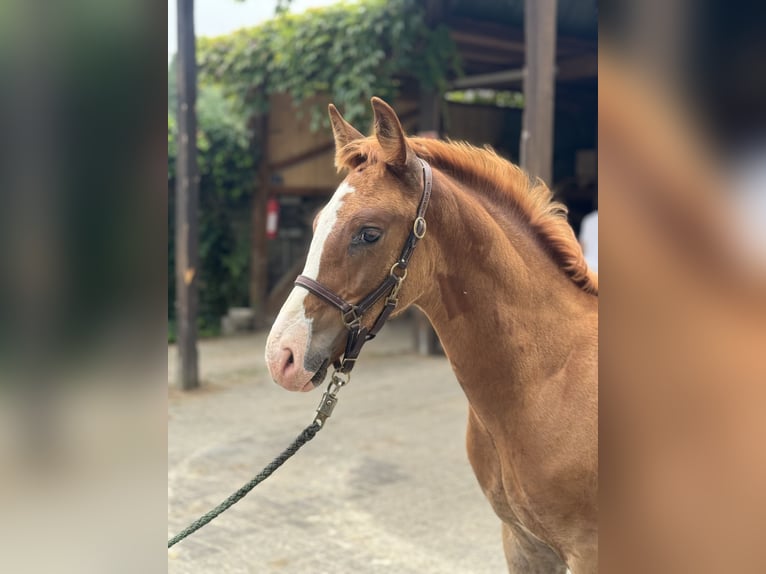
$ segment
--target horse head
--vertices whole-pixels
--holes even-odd
[[[343,301],[355,306],[387,281],[397,284],[398,312],[404,309],[419,297],[426,279],[426,269],[397,268],[397,262],[411,232],[425,183],[425,169],[408,143],[398,117],[390,106],[378,98],[372,98],[374,117],[374,136],[365,137],[345,120],[331,103],[329,109],[336,149],[336,167],[348,173],[327,204],[316,217],[313,224],[314,233],[302,275]],[[265,356],[268,368],[274,381],[291,391],[308,391],[322,383],[328,367],[345,353],[350,320],[356,320],[363,333],[370,330],[384,307],[385,298],[381,297],[360,317],[341,311],[307,288],[297,283],[282,307],[268,337]],[[405,283],[402,278],[406,272],[409,276]],[[425,234],[425,223],[420,231]]]

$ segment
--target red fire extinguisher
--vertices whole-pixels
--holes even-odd
[[[266,231],[267,239],[272,240],[277,237],[279,218],[279,202],[276,197],[273,196],[268,199],[267,206]]]

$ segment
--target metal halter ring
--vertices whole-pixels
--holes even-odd
[[[400,282],[404,280],[407,276],[408,270],[401,261],[398,261],[393,264],[390,271],[390,275],[396,279]],[[398,268],[403,269],[403,275],[397,275],[394,271]]]
[[[344,373],[337,371],[333,371],[331,378],[331,382],[328,386],[332,385],[335,389],[339,389],[344,386],[350,382],[351,377],[350,373]]]
[[[413,233],[417,239],[422,239],[426,233],[427,227],[425,219],[421,215],[414,220],[413,226]]]

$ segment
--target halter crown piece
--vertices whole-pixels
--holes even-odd
[[[407,273],[408,264],[417,244],[425,235],[427,226],[425,216],[432,190],[432,171],[430,165],[421,158],[417,158],[421,164],[423,172],[423,191],[413,224],[400,256],[392,266],[388,275],[378,287],[356,304],[347,302],[330,289],[311,278],[300,274],[293,284],[304,288],[327,303],[339,309],[344,325],[349,332],[343,357],[335,363],[336,372],[347,374],[352,370],[364,344],[375,337],[397,305],[399,292]],[[388,295],[382,310],[369,330],[362,326],[361,322],[365,313],[385,295]]]

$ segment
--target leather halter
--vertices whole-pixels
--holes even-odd
[[[386,279],[374,290],[356,304],[349,303],[330,289],[311,278],[303,275],[298,276],[293,284],[304,288],[327,303],[339,309],[344,324],[349,333],[343,358],[334,364],[338,372],[347,374],[352,370],[364,344],[375,337],[397,305],[399,291],[407,273],[408,264],[418,242],[426,235],[426,225],[425,216],[432,190],[432,171],[430,165],[421,158],[417,158],[422,165],[423,175],[423,191],[413,224],[400,256],[392,266]],[[387,293],[384,307],[369,330],[362,326],[361,322],[365,313]]]

